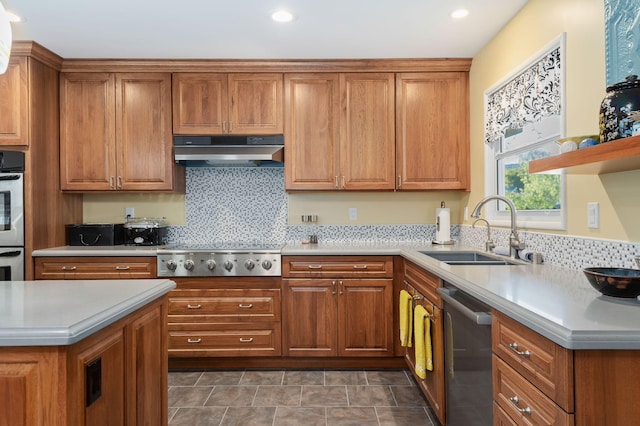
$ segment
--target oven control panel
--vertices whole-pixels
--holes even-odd
[[[281,256],[279,252],[267,252],[253,253],[249,252],[237,253],[205,252],[193,251],[182,251],[178,252],[158,254],[157,263],[158,277],[199,277],[222,276],[281,276]]]

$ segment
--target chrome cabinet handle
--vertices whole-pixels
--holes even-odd
[[[253,307],[253,304],[243,305],[245,304],[240,303],[238,308],[249,309]]]
[[[531,407],[521,408],[518,405],[520,401],[518,397],[514,396],[507,399],[513,404],[517,411],[521,413],[530,415],[532,412]]]
[[[344,291],[343,290],[344,288],[343,281],[339,281],[339,295],[343,295]]]
[[[346,185],[346,184],[345,181],[346,183],[345,177],[346,176],[342,175],[342,189],[344,189]]]
[[[368,269],[368,266],[366,265],[353,265],[353,269],[359,269],[364,270]]]
[[[188,304],[187,307],[189,309],[199,309],[203,306],[201,304],[195,305]]]
[[[338,177],[336,174],[335,179],[335,188],[338,189],[339,189]]]
[[[398,189],[401,188],[402,184],[402,180],[401,175],[398,175],[397,178],[397,187]]]
[[[130,268],[130,266],[116,266],[115,269],[118,270],[129,270]]]
[[[239,341],[242,343],[249,343],[253,341],[253,338],[247,338],[249,339],[244,338],[240,338]]]
[[[62,266],[61,270],[62,269],[64,271],[74,271],[78,268],[75,266],[68,267],[66,266]]]
[[[233,131],[233,122],[231,119],[229,122],[229,133],[232,133]]]
[[[321,265],[308,265],[308,269],[322,269],[323,266]]]
[[[116,183],[117,185],[117,189],[122,189],[122,187],[123,181],[122,176],[118,176],[117,179]]]
[[[116,189],[114,183],[115,179],[114,176],[110,176],[109,179],[109,185],[111,189]]]
[[[336,282],[334,281],[332,281],[332,290],[331,294],[334,295],[336,295]]]
[[[226,127],[226,121],[223,121],[222,126],[222,132],[225,133],[227,132]]]
[[[202,341],[202,339],[200,338],[194,339],[188,338],[187,342],[191,344],[191,343],[194,344],[201,343]]]
[[[518,355],[524,357],[529,358],[531,354],[529,350],[521,351],[518,350],[519,347],[517,343],[515,342],[508,345],[510,349]]]

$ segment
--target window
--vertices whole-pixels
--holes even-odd
[[[565,229],[565,184],[564,175],[560,173],[528,174],[528,163],[532,160],[559,154],[559,146],[554,142],[564,135],[564,77],[564,34],[511,74],[485,92],[485,195],[500,194],[512,200],[518,211],[518,226],[528,228]],[[508,225],[510,212],[504,202],[487,203],[484,215],[495,224]]]

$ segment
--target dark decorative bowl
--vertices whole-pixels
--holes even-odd
[[[597,290],[603,294],[609,296],[629,298],[634,298],[640,296],[640,270],[624,268],[591,267],[582,269],[590,284]]]

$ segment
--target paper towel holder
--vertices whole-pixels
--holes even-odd
[[[434,240],[433,239],[432,244],[445,245],[451,245],[455,244],[455,240],[444,240],[446,241],[438,240]],[[438,231],[440,227],[440,216],[436,215],[436,230]],[[445,203],[443,200],[441,203],[441,208],[445,209]],[[436,232],[436,237],[438,234],[438,232]]]

